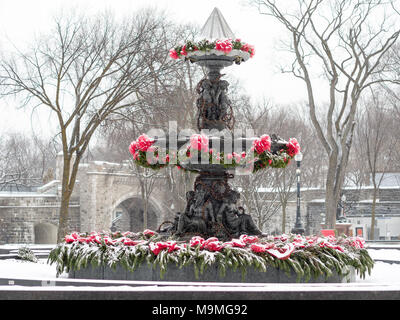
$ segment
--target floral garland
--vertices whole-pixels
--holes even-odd
[[[187,170],[182,163],[190,161],[192,158],[200,155],[202,159],[208,159],[208,163],[222,165],[226,168],[234,168],[238,166],[245,166],[253,163],[253,172],[269,167],[278,168],[285,168],[300,150],[300,146],[295,138],[290,138],[286,146],[279,150],[275,155],[271,151],[271,138],[266,134],[254,140],[252,146],[249,151],[244,151],[240,154],[235,152],[230,153],[218,152],[209,147],[209,140],[207,136],[203,134],[193,134],[190,138],[190,144],[184,149],[179,150],[177,155],[176,151],[166,150],[162,150],[158,147],[152,146],[156,141],[143,133],[137,140],[132,142],[129,148],[135,162],[141,166],[154,169],[159,169],[173,163],[180,169]]]
[[[177,46],[169,51],[170,57],[174,59],[185,58],[189,57],[193,55],[216,54],[222,54],[230,56],[238,56],[245,60],[254,56],[255,52],[254,46],[248,44],[241,41],[241,39],[234,39],[236,40],[228,39],[211,41],[206,39],[197,42],[189,41],[182,45]]]
[[[150,265],[160,265],[161,278],[166,271],[168,263],[173,263],[181,267],[192,264],[197,275],[216,262],[223,277],[227,268],[240,269],[244,272],[250,265],[263,272],[270,267],[278,268],[290,274],[292,269],[297,275],[299,281],[302,277],[306,282],[312,277],[324,276],[329,278],[334,270],[340,275],[348,274],[350,266],[354,268],[361,277],[365,277],[366,272],[370,273],[374,264],[366,249],[364,239],[357,237],[332,237],[304,236],[291,234],[278,236],[253,236],[243,235],[238,238],[227,242],[223,242],[214,237],[206,239],[196,235],[187,241],[178,241],[172,237],[168,238],[163,237],[154,231],[147,229],[140,233],[127,232],[111,232],[73,233],[65,236],[64,242],[60,243],[50,253],[48,262],[57,264],[57,274],[91,266],[107,265],[113,268],[119,263],[128,270],[133,271],[140,265],[146,262]]]

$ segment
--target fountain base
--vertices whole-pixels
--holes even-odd
[[[216,265],[210,266],[201,273],[196,274],[195,270],[192,265],[180,268],[174,264],[169,264],[164,275],[161,277],[159,266],[154,267],[144,263],[132,272],[119,265],[114,269],[107,266],[101,266],[95,267],[89,266],[76,271],[71,271],[68,278],[81,279],[127,280],[132,281],[160,281],[183,282],[212,282],[235,283],[294,283],[298,282],[303,283],[332,283],[355,282],[355,272],[353,268],[347,276],[342,276],[335,273],[329,277],[320,276],[308,279],[300,278],[292,271],[288,273],[282,270],[271,267],[267,268],[266,272],[259,271],[253,267],[248,267],[244,273],[241,269],[234,270],[230,268],[225,270],[225,274],[221,276],[221,269]]]

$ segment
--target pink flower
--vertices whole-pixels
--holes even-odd
[[[346,241],[349,245],[358,249],[360,249],[364,248],[365,244],[365,240],[363,238],[359,237],[350,237],[352,238],[347,238]]]
[[[258,154],[260,154],[267,150],[270,151],[271,145],[271,140],[269,136],[269,135],[264,134],[266,135],[263,135],[259,138],[253,141],[253,144],[254,148]]]
[[[133,141],[130,145],[129,150],[132,155],[134,155],[137,149],[137,145],[136,141]]]
[[[181,52],[179,53],[182,55],[186,56],[187,54],[186,50],[186,46],[185,44],[182,48]]]
[[[287,151],[288,155],[292,157],[296,155],[300,150],[300,146],[295,138],[290,138],[288,143],[287,146]]]
[[[251,245],[251,250],[254,252],[258,253],[262,253],[266,251],[266,246],[262,244],[256,243]]]
[[[208,152],[208,148],[209,140],[207,136],[202,134],[193,134],[190,138],[190,147],[194,149],[195,150],[201,151]]]
[[[75,238],[71,235],[66,235],[64,239],[66,243],[73,243],[75,240]]]
[[[250,51],[248,50],[250,49],[248,44],[246,43],[242,45],[241,50],[246,52]]]
[[[179,58],[178,54],[174,49],[170,49],[169,53],[170,57],[174,59],[178,59]]]
[[[224,247],[228,246],[231,247],[235,247],[244,248],[246,245],[246,243],[240,239],[232,239],[232,240],[228,242],[225,242],[221,245]]]
[[[233,46],[232,45],[231,41],[228,39],[226,40],[217,40],[215,45],[215,49],[219,51],[223,51],[226,55],[227,54],[232,51]]]
[[[250,54],[250,58],[252,58],[255,54],[255,50],[254,46],[250,45],[249,44]]]
[[[147,229],[146,228],[143,232],[143,235],[150,237],[156,234],[155,233],[155,232],[151,230]]]
[[[112,245],[116,243],[116,241],[112,239],[107,236],[104,236],[103,239],[106,245]]]
[[[168,241],[164,242],[159,242],[155,243],[151,242],[149,245],[149,249],[156,255],[158,255],[162,250],[167,249],[168,249],[169,254],[170,253],[174,251],[179,249],[175,241]]]
[[[151,252],[152,250],[153,254],[158,255],[159,253],[162,249],[160,245],[158,244],[160,243],[155,243],[151,242],[150,244],[149,242],[149,248]]]
[[[259,241],[258,237],[256,236],[241,235],[239,238],[240,240],[246,244],[253,243],[255,243]]]
[[[235,152],[232,152],[232,156],[234,157],[236,163],[240,163],[241,157],[240,155]]]
[[[242,45],[241,50],[249,53],[251,58],[253,57],[255,53],[255,49],[254,46],[250,45],[246,43]]]
[[[147,242],[143,240],[133,240],[128,238],[124,238],[122,242],[123,242],[124,245],[129,246],[135,246],[141,243]]]
[[[144,152],[148,151],[150,147],[154,144],[155,140],[149,137],[145,134],[142,134],[141,137],[140,135],[136,141],[136,146],[140,151],[144,151]]]
[[[216,237],[211,237],[204,241],[201,246],[201,249],[205,249],[211,251],[219,251],[225,246],[223,245],[222,245]]]
[[[205,240],[201,237],[197,236],[194,236],[190,241],[190,247],[192,247],[196,246],[201,245],[203,244]]]
[[[284,246],[279,248],[273,249],[266,249],[267,252],[280,260],[284,260],[289,258],[292,252],[294,251],[295,247],[292,243],[288,243]]]

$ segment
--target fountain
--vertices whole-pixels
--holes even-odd
[[[254,47],[242,42],[235,37],[219,10],[215,7],[201,31],[201,35],[206,38],[197,44],[191,42],[171,50],[170,55],[174,58],[182,58],[205,68],[207,76],[199,82],[196,89],[199,96],[196,102],[197,110],[197,128],[199,132],[208,132],[201,137],[205,140],[204,151],[211,150],[224,154],[244,155],[251,147],[256,139],[243,137],[234,138],[233,132],[235,119],[232,106],[227,94],[229,83],[222,79],[221,69],[231,66],[234,63],[239,64],[247,60],[254,55]],[[231,188],[227,181],[235,176],[231,172],[235,167],[228,168],[222,163],[209,163],[212,158],[195,155],[185,162],[180,162],[180,166],[187,170],[198,172],[193,191],[189,191],[186,196],[187,200],[185,211],[177,215],[173,224],[168,229],[160,230],[163,234],[167,232],[181,237],[186,234],[195,234],[227,240],[238,237],[243,234],[252,235],[262,235],[260,231],[249,214],[245,213],[245,209],[237,204],[241,194]],[[274,135],[272,141],[266,141],[270,146],[271,155],[287,149],[287,142]],[[168,141],[171,137],[164,138],[154,137],[156,146],[161,146],[170,150]],[[182,150],[182,145],[199,137],[178,139],[177,148]],[[253,159],[246,157],[247,163],[254,165]],[[211,42],[216,39],[227,39],[225,40],[216,40],[214,50]]]
[[[233,170],[239,167],[249,170],[250,174],[266,168],[285,168],[300,150],[297,140],[293,138],[286,141],[274,134],[270,136],[265,134],[260,137],[238,136],[233,133],[235,120],[232,106],[227,94],[229,83],[222,78],[221,70],[234,64],[240,64],[254,56],[254,47],[236,39],[219,10],[215,8],[202,29],[204,39],[197,42],[189,41],[170,50],[171,58],[188,60],[205,68],[207,75],[197,86],[197,128],[199,132],[189,136],[174,134],[159,136],[142,135],[129,146],[134,160],[139,165],[157,170],[168,165],[174,165],[197,174],[193,189],[187,192],[185,211],[176,213],[173,220],[162,223],[157,231],[145,230],[140,233],[125,232],[101,233],[73,233],[65,237],[65,242],[60,244],[51,252],[49,259],[51,263],[57,263],[58,274],[67,271],[72,278],[99,278],[104,279],[166,281],[261,282],[289,282],[300,281],[323,282],[340,282],[349,280],[356,270],[362,276],[373,267],[373,261],[364,248],[362,238],[325,238],[317,236],[305,237],[299,234],[272,236],[263,234],[243,207],[239,205],[240,193],[232,189],[228,181],[234,177]]]

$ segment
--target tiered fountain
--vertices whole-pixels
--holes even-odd
[[[235,137],[233,132],[234,122],[233,108],[227,95],[229,83],[222,78],[221,70],[235,63],[239,64],[247,60],[254,55],[254,47],[242,42],[235,37],[219,10],[215,8],[201,30],[201,35],[206,38],[198,43],[189,42],[170,51],[170,56],[176,59],[182,58],[205,68],[207,75],[197,86],[198,97],[197,102],[197,129],[201,132],[208,132],[201,137],[183,138],[179,139],[175,137],[177,150],[182,150],[192,140],[208,143],[203,151],[212,150],[214,154],[218,152],[226,157],[222,161],[229,162],[227,155],[238,155],[246,159],[241,166],[250,165],[254,166],[254,160],[250,158],[246,151],[250,150],[256,138]],[[257,228],[250,215],[246,214],[243,207],[237,206],[240,194],[229,186],[228,180],[234,177],[232,172],[236,166],[227,166],[222,163],[216,163],[212,157],[197,155],[178,163],[184,169],[200,173],[195,180],[194,191],[187,192],[187,202],[185,211],[178,214],[172,226],[163,231],[180,236],[187,234],[200,234],[206,236],[213,236],[223,240],[236,238],[243,234],[252,235],[260,235],[261,231]],[[288,142],[284,141],[273,135],[271,140],[266,136],[268,148],[272,155],[287,149]],[[156,145],[164,147],[171,151],[169,141],[172,137],[168,135],[167,139],[155,137]],[[218,40],[212,45],[216,39],[228,39]]]
[[[197,133],[190,136],[171,134],[167,136],[148,136],[144,134],[131,144],[130,151],[136,164],[150,168],[159,169],[167,165],[175,165],[198,174],[192,191],[186,192],[187,202],[184,212],[176,214],[174,221],[162,223],[158,231],[145,230],[138,233],[128,232],[111,232],[71,233],[50,253],[49,260],[57,265],[58,273],[69,272],[69,277],[129,280],[203,281],[224,282],[287,282],[302,281],[325,282],[340,282],[347,278],[353,268],[363,276],[372,269],[373,261],[364,248],[362,238],[326,238],[318,236],[305,237],[298,234],[271,236],[263,234],[257,227],[250,216],[239,204],[240,193],[232,189],[227,181],[234,177],[232,169],[244,167],[252,172],[269,167],[283,169],[300,150],[296,139],[283,140],[276,136],[246,137],[233,135],[234,117],[232,107],[227,95],[228,82],[222,79],[221,69],[244,62],[254,55],[254,48],[235,37],[218,9],[214,10],[201,31],[206,39],[196,42],[189,41],[170,50],[170,56],[175,59],[186,59],[207,69],[207,77],[197,85],[198,98]]]

